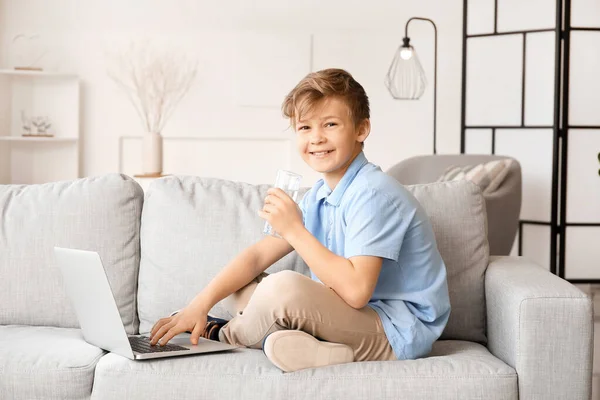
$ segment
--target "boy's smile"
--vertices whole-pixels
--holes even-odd
[[[330,189],[333,190],[357,155],[362,151],[362,143],[370,133],[370,124],[368,119],[364,120],[356,127],[348,107],[343,99],[338,97],[328,97],[316,103],[313,109],[296,122],[297,143],[299,152],[304,161],[313,169],[323,174],[325,181]]]
[[[323,158],[330,154],[333,150],[327,150],[323,151],[315,152],[310,152],[310,154],[318,158]]]

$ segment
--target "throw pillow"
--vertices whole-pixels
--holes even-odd
[[[481,164],[464,166],[449,166],[438,180],[438,182],[449,181],[467,180],[471,181],[479,186],[483,194],[489,194],[496,190],[501,185],[509,171],[513,161],[512,159],[504,159],[502,160],[496,160]]]

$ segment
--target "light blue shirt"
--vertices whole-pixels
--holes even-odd
[[[414,359],[425,356],[431,351],[432,345],[440,336],[446,325],[450,314],[450,305],[445,265],[439,253],[430,221],[421,205],[409,191],[396,180],[383,172],[379,166],[369,163],[363,152],[355,158],[333,192],[321,178],[305,195],[299,204],[306,229],[332,252],[346,258],[357,256],[377,256],[383,259],[381,271],[372,297],[368,303],[380,316],[387,337],[398,359]],[[311,270],[312,280],[319,280]]]

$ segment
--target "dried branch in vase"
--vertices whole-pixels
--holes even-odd
[[[126,51],[111,56],[112,61],[107,71],[108,75],[127,95],[129,100],[134,106],[148,133],[160,133],[177,105],[189,90],[197,72],[197,61],[189,59],[182,54],[172,50],[161,50],[147,42],[137,44],[133,42]]]

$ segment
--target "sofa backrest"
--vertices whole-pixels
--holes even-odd
[[[157,320],[186,305],[199,293],[222,268],[243,249],[261,239],[264,222],[255,212],[261,208],[269,185],[253,185],[217,179],[182,176],[171,176],[154,181],[147,190],[142,217],[138,302],[141,334],[148,332]],[[430,217],[440,252],[446,264],[452,308],[450,319],[441,338],[485,342],[485,302],[483,281],[489,253],[486,232],[485,204],[479,188],[470,182],[458,181],[408,186]],[[293,252],[266,270],[271,273],[287,268],[309,275],[309,269],[294,251]],[[211,311],[213,315],[224,318],[231,318],[219,302]]]
[[[133,334],[138,328],[136,296],[139,259],[139,229],[143,198],[143,192],[140,186],[130,178],[120,174],[110,174],[99,177],[92,177],[78,180],[35,185],[0,185],[0,317],[0,325],[12,324],[37,325],[78,328],[79,324],[73,308],[65,292],[60,271],[55,264],[53,246],[95,251],[100,254],[110,285],[127,332]]]

